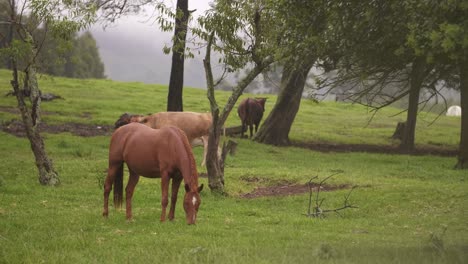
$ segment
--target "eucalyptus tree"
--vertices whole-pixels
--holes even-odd
[[[410,47],[418,54],[423,54],[426,61],[438,66],[437,68],[444,69],[448,74],[444,76],[446,81],[450,78],[458,80],[458,88],[460,92],[460,100],[462,109],[460,139],[458,161],[455,167],[462,169],[468,169],[468,5],[466,1],[440,1],[421,1],[413,4],[419,15],[412,20],[409,28],[408,41]]]
[[[39,125],[41,121],[41,92],[36,75],[36,60],[43,40],[34,38],[34,31],[41,27],[46,27],[49,34],[58,40],[69,41],[73,33],[87,26],[93,21],[95,7],[72,1],[57,1],[29,0],[21,1],[9,0],[7,5],[9,17],[8,21],[1,21],[1,25],[8,25],[14,36],[0,50],[0,54],[10,60],[12,73],[11,84],[18,103],[18,106],[35,159],[37,168],[39,172],[39,184],[56,186],[60,183],[59,176],[55,170],[52,161],[47,155],[44,142],[39,130]]]
[[[221,129],[239,97],[247,86],[275,60],[275,45],[276,39],[272,38],[276,27],[272,27],[273,21],[271,11],[264,1],[252,0],[242,1],[220,0],[215,2],[211,9],[207,11],[205,15],[199,19],[200,28],[194,32],[207,43],[204,64],[207,82],[207,96],[210,102],[210,107],[213,119],[213,123],[210,132],[207,159],[207,169],[209,180],[209,186],[212,191],[222,193],[224,192],[224,161],[219,159],[217,152],[221,137]],[[223,80],[224,74],[246,69],[245,76],[232,88],[232,93],[224,107],[219,106],[214,93],[215,87]],[[212,49],[220,54],[220,61],[224,68],[224,73],[215,79],[213,75],[211,60]]]
[[[327,28],[327,18],[330,4],[329,1],[294,1],[283,0],[279,1],[269,1],[270,8],[274,11],[273,15],[278,39],[276,46],[276,52],[280,55],[283,68],[280,86],[280,91],[275,105],[255,136],[254,140],[267,144],[278,145],[290,145],[289,132],[299,109],[301,100],[309,71],[313,66],[317,64],[325,47],[325,42],[324,33]]]
[[[329,27],[332,32],[332,44],[338,51],[333,60],[338,71],[332,81],[323,83],[332,88],[345,84],[352,88],[347,92],[347,98],[355,102],[364,104],[371,107],[375,112],[403,98],[408,98],[406,124],[400,148],[405,151],[412,151],[414,147],[416,122],[420,104],[425,103],[419,99],[422,90],[430,92],[432,97],[438,95],[439,91],[435,86],[448,74],[447,67],[441,67],[427,60],[427,51],[416,51],[411,47],[410,30],[413,23],[431,23],[421,13],[418,5],[425,1],[372,1],[335,1],[329,19]]]
[[[453,84],[460,89],[462,105],[467,102],[464,83],[465,65],[468,44],[466,44],[468,19],[468,6],[462,1],[448,1],[442,3],[438,1],[363,1],[336,1],[330,24],[336,35],[336,46],[341,52],[338,57],[338,83],[351,82],[356,86],[361,85],[362,89],[349,95],[353,101],[364,102],[377,110],[405,97],[408,96],[408,108],[404,136],[400,146],[404,150],[411,151],[414,147],[416,121],[419,105],[425,102],[420,100],[420,92],[424,89],[434,96],[440,93],[440,88],[436,88],[436,84]],[[458,167],[465,168],[468,157],[468,121],[462,118],[462,124]]]

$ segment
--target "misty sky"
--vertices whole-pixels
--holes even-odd
[[[109,79],[121,81],[138,81],[147,83],[168,84],[171,65],[171,55],[164,54],[162,50],[165,44],[170,44],[173,32],[161,32],[156,24],[149,17],[152,11],[147,9],[145,13],[138,16],[133,16],[121,18],[112,25],[105,29],[99,24],[95,25],[90,29],[97,42],[102,61],[105,65],[106,74]],[[206,87],[205,75],[202,62],[202,57],[204,54],[199,55],[195,54],[196,58],[186,60],[185,67],[184,86],[198,87],[202,88]],[[193,14],[196,18],[205,12],[209,7],[208,3],[212,1],[189,0],[189,10],[197,9]],[[167,1],[169,5],[175,7],[177,1]]]

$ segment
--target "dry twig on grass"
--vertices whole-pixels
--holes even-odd
[[[345,209],[352,208],[359,208],[349,202],[352,191],[358,186],[353,186],[349,192],[345,195],[344,200],[343,206],[338,208],[330,209],[322,209],[322,205],[325,199],[326,198],[320,198],[320,191],[323,187],[323,185],[327,180],[342,172],[337,172],[327,177],[319,182],[318,186],[315,184],[317,190],[316,192],[315,199],[313,199],[313,180],[318,178],[318,176],[315,176],[310,179],[308,183],[309,187],[309,202],[308,211],[305,215],[308,217],[324,217],[326,213],[334,212],[341,216],[340,211]],[[314,207],[312,205],[314,201]]]

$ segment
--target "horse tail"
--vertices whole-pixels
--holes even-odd
[[[116,172],[114,180],[114,191],[113,193],[114,197],[114,205],[116,208],[120,208],[122,207],[123,197],[123,162],[122,165],[121,163],[116,171]]]
[[[245,121],[247,125],[247,126],[251,124],[251,120],[250,107],[251,102],[249,101],[252,99],[248,98],[247,99],[245,106]]]
[[[176,127],[174,127],[177,132],[176,132],[181,140],[186,151],[189,161],[189,171],[190,175],[185,175],[191,177],[190,180],[194,180],[197,188],[198,182],[198,175],[196,167],[195,159],[193,154],[191,146],[186,135],[184,131]],[[187,185],[189,183],[185,180],[187,180],[184,176],[184,181]],[[181,171],[182,175],[183,174],[185,172]],[[184,168],[180,168],[181,170]]]

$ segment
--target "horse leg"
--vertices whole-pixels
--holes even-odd
[[[177,172],[173,174],[172,181],[171,202],[171,204],[169,214],[169,220],[171,221],[174,219],[175,215],[175,211],[176,203],[178,195],[178,191],[180,186],[180,184],[183,178],[180,172]]]
[[[208,135],[207,137],[206,135],[201,137],[203,144],[204,151],[203,152],[203,159],[201,165],[201,166],[205,166],[206,164],[206,159],[208,148]]]
[[[105,180],[104,187],[104,202],[103,215],[104,217],[108,217],[108,209],[109,195],[112,189],[112,186],[117,173],[120,168],[120,165],[114,164],[113,165],[109,165],[108,172],[108,174]]]
[[[250,138],[252,138],[253,132],[253,125],[249,125]]]
[[[243,120],[242,123],[241,138],[245,137],[244,136],[244,131],[246,131],[246,126],[247,126],[245,122]]]
[[[132,218],[132,199],[135,187],[137,184],[139,180],[139,175],[129,169],[129,178],[128,183],[125,190],[126,190],[126,217],[129,222]]]
[[[166,220],[166,210],[168,203],[168,189],[170,178],[170,177],[167,171],[163,171],[165,172],[161,172],[161,182],[162,198],[161,203],[162,207],[161,218],[160,216],[160,221],[163,222]]]

